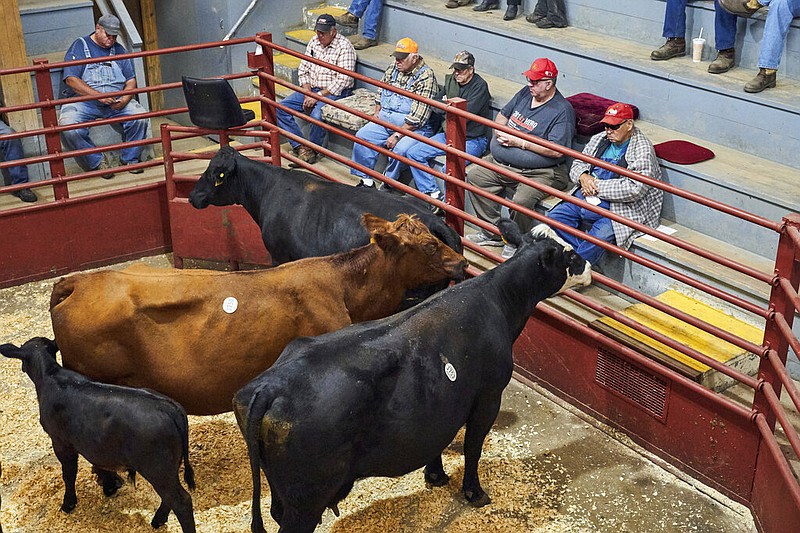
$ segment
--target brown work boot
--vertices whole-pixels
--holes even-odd
[[[104,157],[96,168],[92,169],[93,170],[107,170],[111,168],[110,166]],[[104,179],[110,179],[114,177],[114,173],[105,173],[100,175]]]
[[[300,145],[300,146],[294,148],[293,151],[297,158],[306,163],[310,164],[314,164],[317,159],[317,153],[312,149],[308,147]],[[290,162],[288,166],[291,168],[297,168],[301,166],[300,164],[294,162]]]
[[[362,35],[355,36],[348,37],[355,50],[360,50],[375,46],[377,45],[377,40],[367,38]]]
[[[671,37],[659,48],[651,52],[651,59],[656,61],[667,60],[672,58],[686,55],[686,42],[685,38],[675,37]]]
[[[753,80],[749,81],[744,87],[744,91],[750,93],[758,93],[768,88],[772,88],[776,87],[776,69],[772,69],[760,68],[758,73]]]
[[[334,17],[337,24],[348,26],[357,26],[359,22],[359,18],[347,11],[345,14],[338,16]]]
[[[717,56],[714,61],[711,62],[708,67],[708,72],[714,74],[724,73],[734,67],[735,57],[735,50],[731,48],[732,49],[720,50],[718,51]]]

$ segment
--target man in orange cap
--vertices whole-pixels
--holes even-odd
[[[405,137],[405,131],[414,131],[429,138],[433,133],[433,127],[430,123],[431,111],[430,105],[392,91],[381,89],[378,95],[375,118],[391,123],[400,128],[400,133],[370,121],[358,131],[356,136],[375,145],[385,146],[387,149],[401,152],[405,145],[413,143],[413,139]],[[410,38],[403,38],[398,41],[393,53],[394,63],[387,68],[381,80],[384,83],[401,88],[425,98],[432,98],[439,88],[433,71],[418,52],[418,44]],[[379,156],[378,152],[369,147],[355,143],[353,149],[352,160],[371,169],[375,167]],[[390,159],[384,175],[396,179],[402,169],[397,160]],[[367,187],[375,187],[373,179],[357,169],[353,168],[350,173],[361,178],[358,186]]]
[[[575,133],[576,124],[575,113],[571,105],[556,88],[558,72],[554,63],[545,57],[534,60],[529,70],[523,73],[528,82],[495,117],[495,123],[518,131],[523,137],[496,130],[490,145],[491,153],[485,160],[515,172],[538,183],[564,191],[569,185],[567,160],[561,152],[541,146],[530,140],[530,137],[537,137],[565,147],[571,147]],[[512,192],[514,202],[530,209],[534,208],[539,201],[549,194],[544,191],[521,183],[492,170],[472,164],[466,178],[467,182],[495,195],[507,197]],[[496,225],[500,217],[501,206],[490,199],[470,192],[472,203],[479,218]],[[503,246],[501,238],[482,230],[466,237],[478,245]],[[511,216],[525,233],[533,227],[533,219],[513,210]]]
[[[570,172],[570,178],[577,187],[573,193],[574,197],[655,229],[659,224],[664,191],[642,182],[580,160],[574,159]],[[601,121],[605,127],[605,131],[597,134],[591,138],[582,153],[660,181],[661,174],[659,164],[651,141],[635,126],[633,107],[624,103],[616,103],[609,107]],[[625,249],[629,248],[637,234],[634,229],[592,211],[583,206],[566,201],[562,201],[548,213],[548,217],[574,228],[589,226],[587,233],[602,240],[619,246]],[[574,236],[558,228],[553,229],[574,248],[579,255],[594,265],[598,262],[605,252],[604,248]]]

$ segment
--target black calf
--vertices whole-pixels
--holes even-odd
[[[170,510],[174,511],[184,533],[195,533],[191,495],[180,485],[179,474],[180,463],[184,463],[184,480],[190,489],[194,489],[194,474],[188,459],[188,421],[184,409],[171,399],[148,390],[110,385],[94,382],[75,372],[62,368],[56,361],[57,346],[52,340],[36,336],[19,348],[11,344],[0,345],[0,354],[22,360],[22,369],[34,383],[40,407],[40,423],[51,439],[54,451],[61,464],[65,490],[61,511],[70,513],[77,505],[75,486],[79,453],[84,456],[94,467],[101,481],[106,495],[113,494],[119,486],[115,470],[127,470],[132,477],[137,471],[150,483],[162,500],[151,523],[155,529],[166,523]]]

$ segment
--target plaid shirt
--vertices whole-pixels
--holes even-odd
[[[598,197],[609,202],[611,211],[626,218],[654,228],[659,226],[664,191],[626,177],[618,176],[612,179],[598,180]],[[661,171],[652,142],[635,126],[625,156],[627,169],[657,180],[661,180]],[[629,227],[612,220],[612,224],[617,245],[625,249],[629,248],[636,237],[642,234]],[[577,159],[573,161],[569,178],[578,185],[581,174],[590,172],[592,165]],[[595,153],[606,133],[602,132],[592,137],[584,149],[582,153],[596,157],[603,155]]]
[[[426,98],[432,98],[438,91],[439,87],[432,68],[428,68],[423,74],[421,74],[409,91]],[[429,105],[416,100],[414,100],[409,113],[405,119],[406,123],[418,128],[424,125],[428,120],[431,114],[431,109]],[[425,64],[424,60],[421,56],[418,64],[408,73],[400,72],[392,85],[405,89],[410,80]],[[386,70],[381,81],[388,84],[392,84],[392,76],[396,69],[395,64],[393,63]],[[375,101],[380,105],[383,90],[381,88]]]
[[[298,70],[299,85],[310,84],[312,88],[327,89],[332,95],[339,96],[343,90],[354,87],[354,78],[308,61],[302,60]],[[329,46],[323,47],[316,35],[310,40],[304,54],[351,71],[355,70],[356,53],[350,41],[340,34],[337,34]]]

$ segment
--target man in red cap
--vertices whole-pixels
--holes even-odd
[[[573,197],[653,228],[659,225],[663,196],[663,191],[637,180],[622,176],[616,172],[575,159],[570,170],[570,178],[576,186]],[[602,120],[606,130],[592,137],[582,153],[660,181],[661,173],[652,143],[635,125],[633,108],[629,104],[617,103],[608,108]],[[580,205],[563,200],[548,213],[548,217],[574,228],[588,227],[587,233],[602,240],[628,249],[637,235],[633,229]],[[553,229],[576,250],[579,255],[594,265],[600,260],[606,249],[557,228]]]
[[[530,137],[537,137],[565,147],[571,147],[575,133],[576,122],[573,108],[556,88],[558,72],[554,63],[545,57],[534,60],[530,69],[523,73],[528,83],[497,114],[495,122],[519,132],[523,137],[496,130],[490,145],[491,153],[485,160],[515,172],[538,183],[564,191],[569,186],[567,162],[561,152],[541,146],[532,141]],[[532,210],[539,201],[549,194],[544,191],[521,183],[497,172],[478,165],[472,165],[466,177],[467,182],[495,195],[508,197],[508,193],[513,193],[512,201]],[[470,192],[471,200],[477,216],[481,219],[496,225],[500,217],[500,205],[488,198]],[[466,237],[478,245],[503,246],[499,236],[480,230]],[[512,210],[511,216],[525,233],[533,227],[533,219]]]

